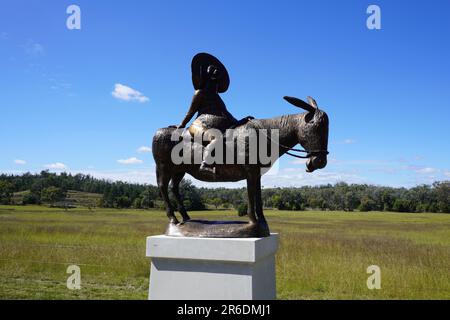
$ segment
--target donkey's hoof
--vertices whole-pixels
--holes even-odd
[[[268,225],[266,221],[258,221],[258,232],[261,237],[269,237],[270,235],[270,230]]]

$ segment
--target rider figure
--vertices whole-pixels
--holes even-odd
[[[219,95],[219,92],[224,92],[228,89],[229,81],[228,74],[224,66],[215,58],[207,54],[200,54],[194,57],[192,69],[195,92],[189,110],[178,128],[185,128],[187,124],[197,112],[197,117],[189,128],[189,132],[193,136],[197,134],[203,134],[203,141],[209,142],[204,151],[204,156],[200,168],[201,171],[209,171],[215,173],[214,167],[212,164],[212,152],[215,148],[215,144],[221,141],[213,136],[208,134],[207,130],[213,128],[217,129],[223,132],[227,129],[239,123],[228,111],[223,101]],[[199,68],[198,76],[194,74]]]

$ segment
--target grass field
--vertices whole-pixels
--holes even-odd
[[[450,215],[439,214],[359,213],[329,212],[294,212],[266,211],[272,232],[280,232],[281,242],[277,257],[277,293],[279,299],[450,299]],[[147,299],[149,272],[149,262],[145,255],[145,236],[160,234],[164,231],[167,222],[163,212],[155,211],[100,209],[74,209],[66,210],[34,206],[0,206],[0,299]],[[71,263],[81,267],[82,289],[73,291],[66,289],[66,269]],[[369,265],[378,265],[381,269],[381,290],[369,290],[366,285],[367,276],[366,270]],[[236,212],[228,211],[192,212],[194,218],[223,219],[236,219]]]

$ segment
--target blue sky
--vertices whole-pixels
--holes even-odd
[[[190,62],[193,55],[205,51],[218,56],[227,67],[231,78],[230,90],[222,96],[230,111],[238,118],[248,115],[263,118],[299,112],[281,99],[285,94],[300,97],[313,96],[330,117],[330,154],[328,167],[312,174],[306,174],[304,164],[287,157],[281,159],[278,172],[263,178],[264,186],[277,186],[334,183],[339,181],[408,187],[450,178],[449,108],[450,104],[450,1],[254,1],[84,1],[80,0],[64,1],[2,0],[0,15],[0,116],[0,172],[15,173],[44,170],[89,173],[102,178],[154,183],[154,163],[148,148],[156,128],[179,123],[186,112],[193,92],[190,76]],[[371,3],[381,7],[381,31],[366,28],[367,8]],[[68,30],[66,9],[71,3],[81,7],[81,30]]]

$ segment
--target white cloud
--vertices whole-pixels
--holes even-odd
[[[27,162],[25,160],[17,159],[13,161],[15,162],[13,163],[20,165],[25,165]]]
[[[423,174],[429,174],[437,172],[437,169],[429,167],[427,167],[420,169],[416,170],[416,172]]]
[[[96,178],[114,181],[120,181],[132,183],[149,184],[156,185],[156,175],[154,166],[135,170],[83,170],[71,171],[72,174],[76,174],[79,173],[84,174],[88,174]]]
[[[341,140],[333,140],[333,143],[336,144],[340,145],[344,144],[348,145],[350,144],[354,144],[358,141],[356,139],[348,138]]]
[[[127,165],[136,164],[142,164],[143,162],[143,160],[141,160],[135,157],[131,157],[131,158],[119,160],[117,162],[121,164]]]
[[[289,162],[292,164],[296,164],[301,165],[306,164],[306,163],[308,159],[304,159],[299,158],[295,159]]]
[[[435,168],[429,167],[425,167],[411,166],[407,166],[406,169],[409,170],[413,171],[420,174],[430,174],[438,172],[439,170]]]
[[[277,174],[271,175],[266,175],[262,177],[262,182],[265,187],[289,187],[312,186],[330,184],[334,184],[339,182],[354,183],[370,183],[365,178],[354,173],[348,172],[331,172],[318,170],[312,173],[307,173],[304,168],[285,168],[280,170]]]
[[[145,146],[141,146],[137,151],[140,153],[151,153],[152,151],[153,150],[149,147]]]
[[[450,171],[446,170],[445,169],[444,174],[445,176],[450,177]]]
[[[114,97],[120,100],[129,101],[136,101],[142,103],[148,102],[149,98],[145,96],[141,93],[140,92],[125,85],[121,84],[117,83],[119,84],[115,84],[115,88],[112,94]]]
[[[23,46],[26,53],[28,55],[32,57],[36,57],[43,56],[45,53],[45,49],[43,45],[34,41],[35,40],[28,40],[26,44]]]
[[[306,166],[296,167],[285,167],[277,161],[270,171],[262,176],[262,184],[264,188],[283,187],[319,186],[318,185],[334,184],[340,182],[345,182],[350,184],[354,183],[358,184],[363,183],[373,183],[371,180],[355,172],[345,170],[339,171],[318,170],[308,174],[305,170]],[[199,181],[186,174],[186,179],[191,180],[194,185],[198,187],[217,188],[217,187],[236,188],[246,187],[246,181],[242,181],[230,183],[217,182],[215,183]],[[288,162],[291,163],[297,161],[295,160]],[[300,160],[299,162],[295,164],[301,164]]]
[[[356,143],[356,140],[352,139],[346,139],[341,142],[344,144],[352,144]]]
[[[67,166],[64,164],[59,162],[55,162],[57,163],[48,164],[44,166],[44,167],[48,169],[61,170],[67,169]]]

